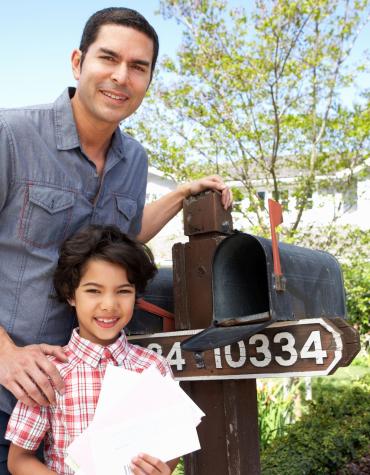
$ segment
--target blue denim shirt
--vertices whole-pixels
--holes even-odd
[[[74,313],[69,307],[49,297],[53,294],[52,277],[58,256],[58,249],[63,240],[88,224],[115,224],[124,232],[134,236],[139,233],[145,200],[147,177],[147,156],[142,146],[132,138],[117,129],[113,136],[102,178],[97,174],[95,164],[82,152],[69,98],[75,91],[70,87],[53,104],[17,109],[0,109],[0,323],[17,345],[24,345],[42,342],[63,345],[68,342],[74,323]],[[0,410],[10,413],[15,401],[10,394],[0,385]]]

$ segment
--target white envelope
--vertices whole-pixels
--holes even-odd
[[[204,414],[170,376],[163,377],[157,368],[153,366],[140,373],[109,365],[104,378],[94,419],[86,431],[76,438],[68,448],[69,462],[78,475],[88,474],[93,475],[119,475],[132,473],[129,466],[131,460],[142,451],[166,461],[191,452],[200,448],[196,427]]]

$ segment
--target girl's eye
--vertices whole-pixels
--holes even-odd
[[[99,290],[97,289],[86,289],[86,292],[91,293],[99,293]]]

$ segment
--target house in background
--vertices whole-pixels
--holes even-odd
[[[369,171],[370,159],[366,165],[353,170],[348,186],[344,186],[346,175],[343,171],[331,176],[316,177],[317,189],[309,198],[308,206],[305,210],[299,226],[311,225],[324,226],[334,222],[339,226],[344,225],[351,225],[366,229],[370,229],[370,173],[364,173],[366,166]],[[279,177],[281,195],[279,200],[283,208],[284,224],[288,227],[294,223],[296,216],[296,202],[293,193],[297,177],[289,169]],[[234,227],[241,230],[248,229],[252,225],[258,225],[253,215],[245,217],[245,212],[249,206],[249,200],[244,198],[239,204],[242,213],[233,213]],[[259,199],[266,209],[268,208],[268,198],[273,198],[272,184],[262,180],[255,180],[254,184]],[[241,183],[233,182],[228,185],[238,188],[242,187]]]
[[[370,174],[364,176],[363,169],[354,170],[355,178],[350,180],[351,186],[343,189],[338,186],[339,180],[343,183],[343,176],[338,174],[328,180],[328,176],[321,178],[325,182],[325,186],[320,186],[320,177],[318,179],[319,186],[310,199],[310,206],[303,214],[301,225],[315,224],[323,226],[335,221],[338,226],[348,224],[365,229],[370,229]],[[149,245],[155,254],[156,260],[159,264],[172,265],[172,247],[175,242],[187,242],[187,237],[183,235],[182,213],[179,213],[174,219],[169,222],[157,236],[150,241]],[[176,189],[177,182],[165,177],[163,173],[154,168],[150,167],[148,176],[147,195],[147,204]],[[279,179],[283,186],[282,196],[280,200],[283,207],[284,219],[284,224],[288,226],[294,222],[295,216],[295,201],[293,194],[295,179],[288,171],[285,176],[280,176]],[[246,199],[238,203],[244,213],[233,212],[234,227],[242,231],[250,229],[252,224],[257,224],[253,219],[253,213],[247,219],[244,214],[248,207],[250,202]],[[272,197],[272,186],[261,181],[256,180],[254,184],[259,198],[267,208],[267,199]],[[230,182],[228,186],[242,187],[240,182]],[[330,186],[327,185],[330,180]]]
[[[183,234],[183,228],[182,213],[178,213],[178,215],[174,218],[162,229],[160,233],[151,240],[148,244],[154,254],[156,262],[161,265],[172,265],[172,247],[175,242],[186,242],[187,238]],[[177,186],[176,182],[164,176],[162,172],[152,167],[149,166],[146,199],[146,203],[149,203],[158,199],[170,192],[175,190]]]

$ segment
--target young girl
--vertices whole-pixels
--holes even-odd
[[[59,299],[75,307],[79,327],[74,330],[65,350],[68,357],[68,363],[54,362],[65,382],[65,392],[62,396],[56,392],[56,403],[47,407],[30,407],[18,402],[9,421],[6,437],[11,443],[8,461],[9,471],[14,475],[45,475],[49,474],[70,475],[74,473],[64,462],[67,448],[73,440],[85,430],[93,418],[107,364],[113,364],[139,373],[154,363],[163,375],[171,372],[168,362],[154,352],[128,343],[123,328],[131,321],[137,293],[144,290],[148,280],[155,275],[156,269],[151,252],[144,246],[131,240],[114,226],[91,226],[65,241],[60,251],[60,256],[54,277],[54,286]],[[170,475],[178,461],[166,462],[145,454],[140,454],[132,461],[131,468],[134,475]],[[40,462],[35,453],[44,439],[44,463]]]

